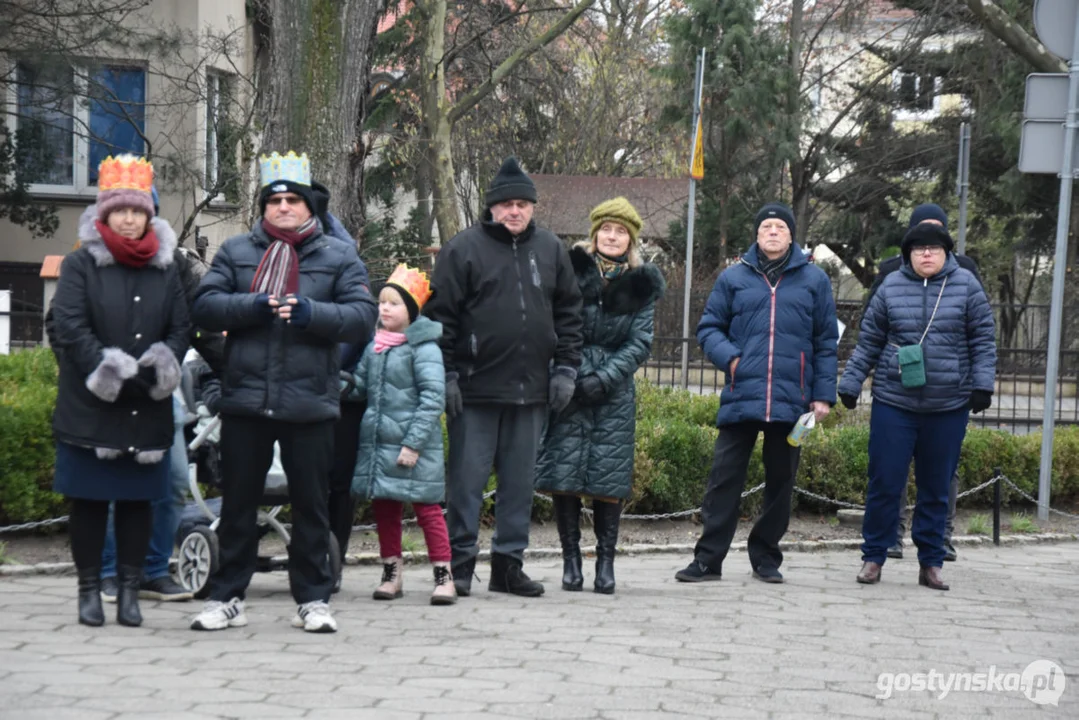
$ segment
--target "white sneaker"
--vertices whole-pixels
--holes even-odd
[[[303,628],[306,632],[323,633],[337,632],[337,624],[330,611],[329,605],[325,602],[316,600],[299,606],[296,614],[291,622],[292,627]]]
[[[233,598],[226,603],[218,601],[207,601],[204,605],[202,612],[193,619],[190,626],[194,630],[205,630],[209,631],[220,630],[230,627],[243,627],[249,623],[244,611],[244,601],[238,598]]]

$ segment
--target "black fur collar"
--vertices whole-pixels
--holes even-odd
[[[605,312],[618,315],[635,313],[661,298],[665,291],[665,282],[661,273],[655,265],[647,263],[626,272],[605,286],[595,262],[588,251],[579,247],[575,247],[570,250],[570,255],[585,305],[597,305],[602,297]]]

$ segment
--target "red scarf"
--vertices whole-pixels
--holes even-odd
[[[313,217],[296,231],[281,229],[271,224],[264,219],[261,224],[263,231],[273,240],[264,255],[256,271],[250,290],[254,293],[263,293],[276,297],[297,293],[299,288],[299,261],[296,248],[311,236],[317,228],[317,223]]]
[[[95,220],[95,226],[105,245],[117,263],[134,268],[141,268],[148,264],[159,252],[160,244],[153,230],[149,225],[143,237],[136,239],[131,239],[120,235],[112,230],[105,224],[99,220]]]

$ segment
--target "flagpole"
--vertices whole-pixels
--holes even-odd
[[[690,168],[689,194],[687,214],[687,230],[686,249],[681,360],[681,384],[683,389],[688,389],[688,365],[690,341],[690,310],[693,270],[695,203],[696,180],[703,175],[703,153],[701,107],[706,49],[701,48],[697,63],[694,93],[692,153]]]

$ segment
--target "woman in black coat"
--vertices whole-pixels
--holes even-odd
[[[52,339],[59,366],[58,392],[53,422],[56,447],[54,490],[71,498],[70,527],[72,551],[79,578],[79,622],[97,627],[104,623],[100,594],[100,567],[110,501],[116,501],[115,522],[119,566],[118,623],[138,627],[142,620],[137,601],[140,577],[151,533],[151,502],[166,495],[169,468],[167,456],[174,434],[171,394],[180,380],[180,363],[188,345],[189,320],[181,282],[174,260],[176,236],[167,223],[155,217],[151,191],[154,170],[144,159],[126,155],[101,162],[97,203],[86,210],[79,221],[80,247],[64,259],[53,305]]]

